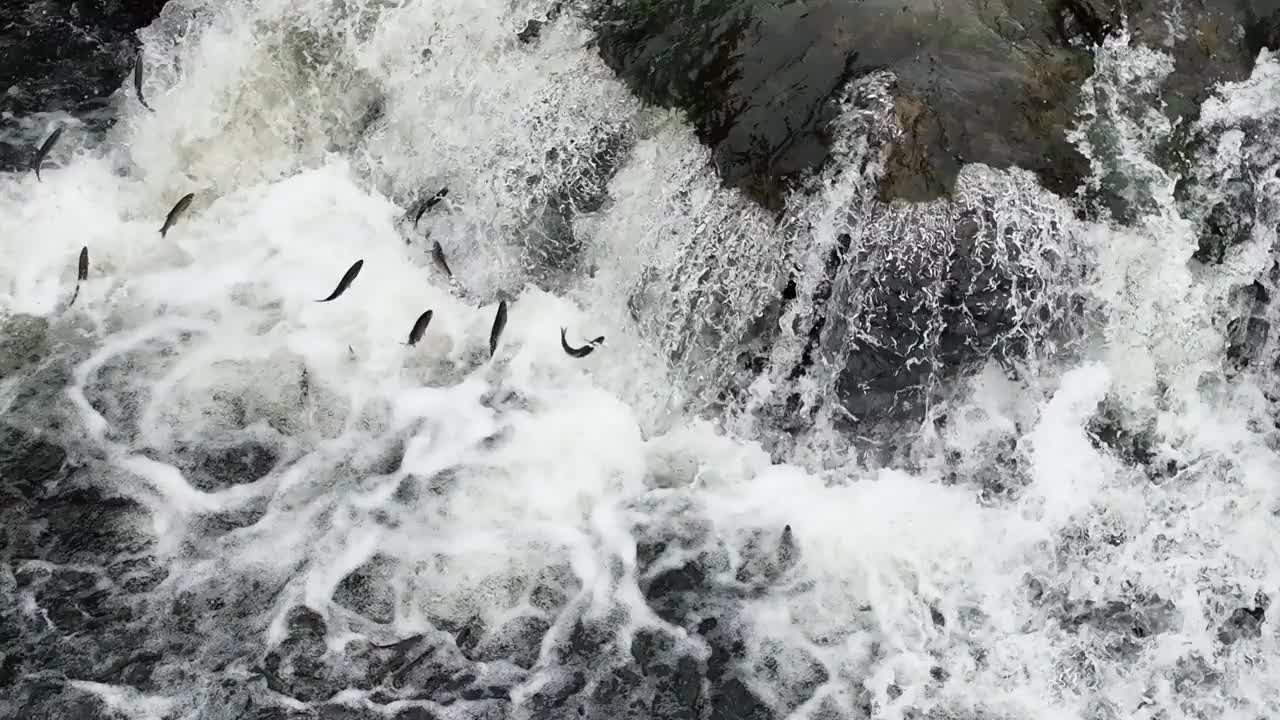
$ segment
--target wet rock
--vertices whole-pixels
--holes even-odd
[[[390,623],[394,616],[394,597],[393,590],[389,583],[394,566],[390,560],[382,556],[376,556],[343,579],[335,590],[334,602],[377,622]]]
[[[1246,47],[1255,55],[1263,48],[1275,50],[1280,48],[1280,7],[1274,7],[1274,3],[1263,0],[1257,0],[1249,4],[1247,11],[1247,20],[1244,27],[1244,32]]]
[[[1228,337],[1227,358],[1234,363],[1237,368],[1242,368],[1259,360],[1261,353],[1269,338],[1270,324],[1266,319],[1258,317],[1234,318],[1228,325],[1227,331]]]
[[[562,3],[558,2],[553,5],[544,18],[533,18],[527,21],[526,26],[516,35],[521,43],[529,44],[537,40],[540,36],[542,28],[547,24],[555,20],[561,14],[563,7]]]
[[[717,168],[726,182],[745,189],[767,206],[777,207],[788,180],[822,163],[827,155],[826,127],[836,111],[832,101],[844,82],[875,70],[888,69],[897,77],[900,92],[894,105],[905,134],[894,152],[883,191],[886,198],[929,199],[948,192],[960,162],[984,162],[1000,168],[1016,165],[1036,171],[1053,190],[1066,193],[1077,186],[1088,165],[1062,138],[1080,83],[1089,73],[1090,57],[1084,49],[1061,46],[1059,23],[1041,3],[1012,1],[974,9],[969,2],[939,8],[933,4],[888,2],[777,4],[750,0],[686,3],[634,1],[614,4],[604,13],[598,30],[602,57],[647,101],[683,108],[715,156]]]
[[[711,712],[710,716],[712,720],[772,720],[773,715],[763,701],[753,693],[741,679],[733,678],[716,689],[711,696]]]
[[[341,704],[331,703],[319,706],[317,713],[318,720],[382,720],[386,715],[376,710]]]
[[[175,453],[183,462],[184,467],[188,468],[184,474],[192,486],[203,491],[212,492],[236,485],[252,483],[266,476],[278,462],[279,455],[276,449],[266,444],[253,441],[246,441],[224,446],[202,443],[189,448],[180,449]]]
[[[1218,684],[1222,678],[1220,672],[1214,668],[1214,664],[1197,654],[1192,654],[1178,659],[1170,675],[1171,684],[1174,692],[1181,695],[1191,694],[1206,687]]]
[[[958,185],[956,202],[937,206],[877,207],[863,221],[863,236],[832,276],[833,293],[822,309],[826,319],[817,366],[840,368],[832,389],[843,411],[835,419],[846,426],[898,421],[917,422],[933,384],[994,361],[1010,368],[1040,345],[1068,337],[1079,314],[1074,304],[1072,277],[1079,271],[1063,257],[1063,224],[1023,212],[1021,203],[1043,203],[1042,191],[1022,179],[967,167]]]
[[[539,617],[523,616],[514,619],[495,629],[492,633],[477,644],[471,656],[478,660],[491,662],[501,659],[507,660],[520,667],[527,669],[532,668],[538,659],[542,639],[551,627],[548,621]]]
[[[1232,179],[1221,190],[1225,198],[1215,203],[1203,221],[1196,251],[1193,256],[1197,261],[1208,264],[1220,264],[1224,259],[1228,249],[1246,242],[1251,236],[1254,223],[1256,207],[1251,187],[1243,179]]]
[[[473,703],[509,705],[512,688],[524,681],[527,676],[523,671],[506,664],[471,664],[465,659],[441,646],[428,646],[424,651],[418,652],[389,678],[401,698],[415,700],[429,700],[443,706],[459,703]]]
[[[394,717],[394,720],[439,720],[439,716],[424,707],[407,707],[398,711]]]
[[[66,720],[71,717],[80,720],[124,720],[125,716],[110,710],[101,699],[87,691],[77,689],[64,682],[41,680],[22,687],[16,695],[16,705],[19,711],[9,717],[20,717],[26,720]],[[6,702],[0,698],[0,710]]]
[[[83,388],[86,400],[107,422],[109,435],[121,442],[131,443],[138,432],[138,422],[146,405],[151,401],[154,384],[174,360],[171,355],[165,360],[168,347],[163,340],[153,339],[139,346],[108,359],[89,376]]]
[[[828,681],[830,676],[825,667],[815,658],[804,651],[771,643],[766,649],[767,653],[755,663],[755,677],[767,686],[772,688],[783,710],[790,713],[809,700],[818,688]]]
[[[685,110],[703,142],[714,150],[716,168],[727,184],[742,188],[766,206],[777,209],[791,180],[826,161],[836,91],[845,81],[886,69],[898,79],[893,108],[903,132],[893,148],[881,190],[884,199],[926,200],[950,193],[960,163],[979,162],[999,168],[1016,166],[1032,170],[1052,192],[1069,195],[1089,172],[1088,163],[1063,137],[1072,122],[1081,84],[1092,71],[1091,48],[1124,26],[1132,32],[1134,42],[1168,51],[1176,65],[1161,91],[1170,117],[1192,117],[1213,84],[1246,76],[1260,47],[1276,44],[1279,35],[1275,4],[1267,0],[1248,3],[1212,0],[1190,9],[1170,0],[1136,4],[1109,0],[1004,0],[995,4],[966,1],[949,4],[877,2],[768,3],[761,0],[706,0],[694,3],[633,0],[607,5],[597,19],[601,56],[645,100]]]
[[[120,87],[131,70],[137,45],[134,32],[155,20],[166,0],[14,0],[0,8],[0,56],[8,59],[0,68],[0,110],[0,170],[25,170],[37,145],[50,129],[44,122],[33,122],[26,117],[36,112],[68,112],[86,125],[90,131],[100,134],[115,121],[107,98]]]
[[[881,200],[887,202],[897,199],[912,201],[923,201],[949,194],[953,188],[961,164],[958,158],[949,151],[942,120],[934,110],[916,97],[898,92],[894,97],[894,113],[902,134],[892,145],[887,157],[884,177],[880,184],[879,195]]]
[[[1219,628],[1217,638],[1225,645],[1229,645],[1240,639],[1255,639],[1261,636],[1261,625],[1265,621],[1266,613],[1270,603],[1270,598],[1264,594],[1259,593],[1253,606],[1237,607]]]
[[[644,687],[645,682],[643,676],[630,667],[612,667],[599,677],[591,694],[590,705],[597,710],[590,717],[632,717],[628,710],[634,711],[639,704],[637,700]],[[649,714],[640,717],[651,717]]]
[[[1153,595],[1135,597],[1129,600],[1116,600],[1100,603],[1089,601],[1078,603],[1069,601],[1063,606],[1064,614],[1061,619],[1063,628],[1075,633],[1083,626],[1089,626],[1107,646],[1108,651],[1129,656],[1137,652],[1139,645],[1156,635],[1166,632],[1173,626],[1177,617],[1177,609],[1171,601]]]
[[[242,507],[205,514],[192,519],[188,526],[190,539],[195,542],[202,538],[216,538],[238,529],[252,526],[265,516],[269,502],[264,498],[259,498]]]
[[[680,567],[665,571],[655,577],[645,589],[645,598],[657,614],[665,620],[675,623],[681,623],[684,617],[696,606],[700,605],[706,590],[706,572],[701,562],[693,560]]]
[[[568,566],[559,565],[544,568],[538,572],[529,595],[529,604],[549,615],[555,614],[568,603],[571,596],[580,590],[580,582]]]
[[[55,478],[63,468],[67,455],[63,448],[38,436],[6,424],[0,424],[0,497],[20,496],[28,499],[34,497],[42,486]]]
[[[587,680],[585,674],[581,672],[569,672],[560,674],[545,683],[534,693],[528,698],[528,704],[535,714],[543,715],[550,711],[562,708],[578,693],[586,686]]]
[[[109,602],[110,586],[94,573],[59,568],[51,569],[40,567],[20,570],[15,574],[20,590],[29,594],[36,607],[51,624],[55,633],[70,634],[95,630],[111,620],[112,609]]]
[[[28,365],[39,362],[49,351],[48,331],[48,322],[45,318],[23,314],[15,314],[5,318],[0,327],[0,380],[9,377]]]
[[[608,198],[608,185],[629,155],[633,142],[623,126],[595,128],[587,142],[548,151],[537,173],[528,177],[526,190],[534,199],[525,227],[518,233],[523,265],[529,273],[530,279],[543,288],[559,290],[584,271],[584,243],[573,225],[576,217],[599,210]]]
[[[555,647],[556,661],[565,664],[576,664],[589,663],[608,653],[616,641],[618,625],[597,619],[587,619],[579,618],[574,624],[569,634],[568,641]]]
[[[72,490],[41,503],[33,512],[42,521],[40,533],[36,535],[31,549],[34,556],[56,563],[65,564],[80,563],[101,566],[109,558],[124,554],[145,555],[155,541],[143,529],[150,516],[137,502],[123,498],[107,496],[94,488]]]
[[[1122,460],[1130,464],[1142,466],[1150,465],[1156,456],[1156,445],[1158,441],[1154,419],[1140,421],[1126,416],[1123,404],[1108,398],[1099,404],[1098,412],[1089,420],[1086,429],[1091,443],[1095,447],[1108,447]]]
[[[1219,83],[1239,80],[1248,76],[1261,47],[1279,48],[1277,36],[1269,30],[1278,9],[1274,0],[1205,0],[1192,9],[1170,1],[1136,4],[1124,3],[1119,0],[1106,0],[1105,5],[1124,8],[1125,21],[1134,43],[1166,50],[1174,59],[1174,69],[1161,88],[1162,97],[1166,99],[1165,114],[1172,120],[1184,117],[1184,122],[1198,118],[1200,104]]]
[[[306,702],[328,700],[346,688],[371,689],[386,671],[394,652],[376,652],[370,644],[350,643],[341,654],[329,653],[326,646],[327,624],[320,614],[308,607],[296,607],[290,610],[286,620],[288,633],[284,641],[265,655],[259,669],[272,690]]]
[[[1216,112],[1204,121],[1189,125],[1179,142],[1179,151],[1184,159],[1174,193],[1180,212],[1193,223],[1198,233],[1198,246],[1192,257],[1202,264],[1221,264],[1234,249],[1258,235],[1280,228],[1280,192],[1276,191],[1273,169],[1280,158],[1280,151],[1271,140],[1280,129],[1280,122],[1268,117],[1239,117],[1233,112]],[[1223,99],[1214,96],[1207,101],[1216,110]],[[1275,287],[1273,278],[1266,281],[1268,286]],[[1252,81],[1247,80],[1242,82],[1247,88]]]

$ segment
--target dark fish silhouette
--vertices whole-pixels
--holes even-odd
[[[78,296],[80,288],[80,282],[86,280],[88,275],[88,268],[89,262],[88,251],[87,246],[82,248],[80,253],[78,263],[77,282],[71,299],[68,304],[67,308],[73,306]]]
[[[133,76],[134,85],[137,98],[142,105],[147,109],[154,112],[146,102],[143,96],[142,88],[143,80],[143,54],[141,48],[139,48],[136,58]]]
[[[442,247],[438,241],[433,242],[432,254],[433,260],[448,277],[452,278],[453,274],[445,258]]]
[[[496,351],[498,343],[507,321],[507,304],[505,300],[501,300],[498,306],[492,327],[489,340],[490,353],[491,359]]]
[[[169,229],[175,224],[177,220],[185,211],[191,203],[194,197],[194,193],[188,193],[178,201],[168,214],[164,223],[160,230],[160,234],[165,237]]]
[[[585,357],[593,352],[597,345],[603,344],[604,340],[604,336],[600,336],[592,340],[582,347],[574,348],[567,343],[566,336],[567,329],[562,326],[561,333],[561,342],[562,348],[566,354],[576,358],[580,358]]]
[[[30,169],[34,170],[39,182],[42,182],[40,175],[40,169],[46,157],[60,137],[65,127],[60,126],[54,130],[48,138],[44,142],[38,150],[34,158]]]
[[[341,296],[349,287],[359,273],[363,265],[362,259],[355,262],[344,275],[331,295],[323,300],[319,300],[316,302],[329,302]]]
[[[409,337],[408,345],[413,346],[422,338],[433,316],[433,310],[427,310],[419,316],[412,328]]]
[[[414,218],[414,227],[416,227],[421,217],[429,210],[437,204],[448,195],[449,189],[446,187],[440,190],[422,204],[418,210]]]

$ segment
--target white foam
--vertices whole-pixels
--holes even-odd
[[[1214,310],[1229,286],[1255,271],[1270,248],[1256,238],[1249,258],[1204,281],[1186,269],[1195,234],[1164,192],[1155,192],[1160,211],[1129,228],[1078,222],[1070,232],[1097,265],[1082,291],[1102,314],[1084,358],[1051,356],[1016,382],[991,367],[956,390],[952,426],[920,442],[933,453],[914,468],[869,467],[838,450],[821,473],[771,461],[744,423],[733,438],[687,410],[720,372],[718,348],[668,361],[685,327],[663,325],[656,335],[628,317],[628,296],[651,266],[692,284],[723,253],[735,253],[741,268],[713,277],[734,292],[723,325],[741,330],[775,289],[758,279],[782,266],[795,236],[827,249],[840,208],[863,201],[861,179],[833,182],[804,208],[819,226],[812,235],[765,232],[770,218],[713,179],[705,151],[670,114],[643,112],[588,48],[578,21],[555,23],[529,48],[512,38],[535,4],[463,1],[361,6],[335,18],[328,3],[227,4],[177,45],[152,30],[151,113],[128,111],[115,139],[120,157],[78,157],[35,178],[0,177],[0,252],[0,306],[7,312],[85,318],[97,350],[77,368],[70,394],[88,440],[111,449],[107,460],[132,479],[119,489],[145,500],[181,588],[218,575],[274,573],[287,579],[265,641],[279,639],[288,603],[327,607],[344,575],[376,556],[389,559],[394,631],[408,635],[435,619],[507,618],[539,571],[568,565],[593,609],[629,608],[632,625],[661,622],[642,603],[634,542],[643,524],[664,520],[647,502],[674,499],[736,554],[754,537],[792,525],[800,561],[773,591],[743,602],[744,630],[754,657],[805,652],[825,666],[830,678],[817,692],[853,709],[865,690],[881,717],[908,717],[908,709],[1051,718],[1081,718],[1095,700],[1130,715],[1140,697],[1172,716],[1234,697],[1233,712],[1275,710],[1274,632],[1223,649],[1214,636],[1226,613],[1277,581],[1275,453],[1250,425],[1264,420],[1268,404],[1248,378],[1224,397],[1206,397],[1197,384],[1216,364],[1224,338]],[[580,158],[614,135],[635,141],[599,215],[576,221],[599,272],[559,295],[525,285],[528,247],[509,236],[535,213],[526,178],[538,174],[549,188],[586,172]],[[140,454],[239,438],[242,423],[289,437],[288,467],[239,490],[201,491],[175,465]],[[1104,630],[1062,628],[1062,602],[1129,600],[1147,592],[1175,604],[1173,624],[1128,656],[1114,655]],[[1086,425],[1106,398],[1155,426],[1157,455],[1182,469],[1159,485],[1089,439]],[[146,377],[135,436],[114,425],[92,399],[99,370],[154,338],[176,353],[144,352],[133,371]],[[471,296],[458,298],[395,224],[404,211],[383,192],[409,193],[450,186],[449,202],[423,219]],[[1255,76],[1207,106],[1203,122],[1280,112],[1257,99],[1276,95],[1274,62],[1264,53]],[[180,542],[194,520],[261,499],[269,505],[261,520],[186,558]],[[1144,87],[1169,64],[1160,54],[1111,48],[1099,63],[1134,61],[1143,72],[1111,67],[1110,82]],[[1221,674],[1220,686],[1174,690],[1168,677],[1193,653]],[[80,246],[90,247],[91,275],[70,315],[63,312]],[[606,335],[608,344],[579,361],[559,349],[559,327],[580,338]],[[352,115],[372,96],[383,97],[383,116],[368,137],[351,131]],[[1020,490],[1010,500],[986,503],[978,489],[984,467]],[[509,294],[509,321],[493,360],[487,342],[499,289]],[[198,199],[164,239],[157,230],[172,202],[193,190]],[[320,303],[355,259],[365,260],[359,277],[338,301]],[[427,308],[435,317],[418,347],[403,346],[412,321]],[[403,434],[401,462],[374,472],[372,458]],[[162,706],[116,695],[115,707],[141,717]],[[645,317],[688,318],[689,308],[648,306]],[[402,484],[426,496],[439,480],[438,494],[414,503],[395,499]],[[780,710],[785,702],[760,678],[760,694]],[[351,144],[331,153],[331,138],[347,133]],[[951,673],[945,684],[930,679],[935,664]]]

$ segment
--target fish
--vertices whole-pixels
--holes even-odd
[[[452,278],[453,274],[445,258],[442,246],[440,245],[439,241],[434,241],[432,249],[432,256],[434,261],[447,276]]]
[[[133,80],[137,98],[143,107],[153,112],[155,111],[145,102],[142,90],[144,65],[143,64],[143,54],[140,47],[137,54],[134,69]]]
[[[413,346],[422,338],[433,316],[433,310],[429,309],[422,313],[415,322],[411,330],[409,337],[408,345]]]
[[[185,211],[191,203],[194,197],[194,193],[188,193],[178,201],[168,214],[160,231],[162,238],[166,236],[168,230],[175,224],[177,220]]]
[[[507,304],[505,300],[499,302],[489,338],[490,356],[492,358],[496,351],[498,343],[507,321]]]
[[[80,282],[85,281],[88,275],[88,271],[89,259],[87,246],[84,246],[79,254],[77,278],[77,281],[73,295],[67,306],[68,309],[73,306],[78,296],[80,288]]]
[[[418,210],[414,218],[414,227],[416,227],[421,217],[429,210],[447,196],[449,191],[447,187],[444,187],[423,203]]]
[[[34,170],[38,181],[42,182],[40,175],[41,166],[48,154],[60,137],[64,129],[64,126],[59,126],[50,135],[41,146],[37,152],[34,158],[30,169]]]
[[[577,348],[570,346],[567,342],[566,336],[567,328],[561,327],[561,343],[563,351],[572,357],[579,358],[585,357],[593,352],[596,347],[604,342],[604,336],[600,336],[590,341],[584,346]]]
[[[344,275],[335,289],[330,296],[316,302],[329,302],[339,297],[347,290],[361,270],[363,265],[363,260],[359,259],[353,264]]]

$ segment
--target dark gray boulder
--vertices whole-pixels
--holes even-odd
[[[881,189],[883,199],[926,200],[951,193],[960,164],[977,161],[1000,169],[1015,166],[1036,172],[1045,187],[1061,196],[1075,192],[1089,171],[1088,163],[1064,137],[1073,120],[1081,83],[1092,73],[1092,47],[1123,27],[1130,28],[1132,42],[1165,49],[1176,62],[1162,92],[1170,117],[1191,116],[1214,83],[1246,77],[1260,48],[1280,43],[1280,4],[1275,0],[1212,0],[1184,13],[1171,2],[1122,3],[1117,0],[1014,0],[944,3],[873,0],[865,2],[774,3],[761,0],[619,0],[602,4],[597,11],[600,53],[641,98],[685,110],[703,142],[713,149],[718,171],[727,184],[741,188],[768,207],[780,210],[786,188],[827,159],[830,141],[826,128],[835,113],[834,98],[847,81],[877,70],[891,70],[898,82],[894,111],[904,132],[893,148]]]

